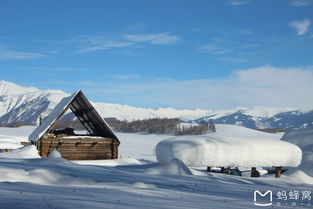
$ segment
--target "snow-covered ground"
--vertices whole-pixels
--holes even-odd
[[[16,149],[22,147],[21,142],[27,142],[28,140],[28,136],[34,129],[34,127],[32,126],[21,126],[23,127],[16,128],[12,128],[0,127],[0,149]]]
[[[260,178],[240,177],[214,173],[208,173],[202,170],[188,167],[180,160],[174,159],[162,165],[156,162],[154,147],[162,140],[172,136],[117,133],[121,142],[120,151],[121,159],[116,160],[80,161],[73,162],[60,158],[56,152],[47,159],[38,158],[34,145],[8,153],[0,153],[0,209],[19,208],[27,209],[32,208],[50,209],[63,208],[163,208],[261,208],[254,204],[254,190],[264,192],[271,190],[273,194],[273,205],[268,208],[312,208],[313,201],[308,199],[303,195],[313,191],[313,178],[299,169],[295,169],[278,179],[270,175],[265,175]],[[237,132],[237,137],[272,137],[272,140],[278,140],[282,135],[274,135],[234,126],[217,126],[218,134],[231,137]],[[30,134],[33,129],[25,130],[21,128],[12,129],[4,134],[0,127],[0,135],[14,136],[19,139],[18,134]],[[289,199],[290,192],[299,191],[299,199]],[[287,192],[287,200],[279,199],[278,192]],[[262,201],[261,197],[256,201]]]

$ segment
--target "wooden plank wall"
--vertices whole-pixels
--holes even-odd
[[[39,150],[40,148],[39,154],[44,158],[48,156],[50,152],[56,149],[60,152],[63,158],[70,160],[86,160],[109,159],[117,159],[118,155],[118,144],[113,139],[109,138],[74,138],[50,137],[42,138],[39,143],[40,143]]]

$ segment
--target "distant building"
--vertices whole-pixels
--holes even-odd
[[[29,141],[36,145],[40,155],[44,158],[48,156],[53,150],[58,150],[61,154],[63,158],[70,160],[84,160],[107,159],[118,159],[118,147],[120,143],[116,136],[104,120],[98,113],[81,91],[77,91],[70,96],[63,98],[60,102],[54,109],[31,134],[29,137]],[[88,134],[76,134],[73,129],[65,127],[62,129],[56,129],[56,124],[69,109],[70,109],[87,130]]]

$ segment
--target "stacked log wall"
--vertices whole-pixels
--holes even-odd
[[[95,138],[73,138],[51,137],[45,137],[39,140],[39,153],[44,159],[54,150],[58,150],[63,158],[70,160],[87,160],[108,159],[116,159],[118,156],[118,145],[113,139],[109,138],[103,138],[99,137]]]

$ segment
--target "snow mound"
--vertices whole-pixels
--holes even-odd
[[[172,175],[192,175],[192,171],[180,160],[176,158],[173,158],[168,162],[164,164],[160,165],[156,167],[149,168],[145,173],[149,174],[153,174]]]
[[[27,171],[23,169],[10,168],[0,167],[0,182],[24,182],[37,184],[48,185],[72,185],[87,184],[94,183],[94,181],[87,179],[76,178],[72,176],[60,174],[60,173],[46,169],[40,169],[40,168]]]
[[[156,188],[156,186],[152,184],[148,184],[141,182],[137,182],[133,184],[133,187],[136,188],[143,189],[147,189]]]
[[[18,140],[16,138],[7,136],[1,136],[0,134],[0,149],[16,149],[22,147],[22,146]]]
[[[302,151],[303,155],[301,165],[300,163],[299,169],[312,176],[313,176],[313,130],[294,130],[286,133],[282,138],[282,140],[287,142],[292,143],[300,147]]]
[[[62,157],[59,151],[55,150],[54,150],[48,155],[47,159],[53,160],[56,159],[61,159]]]
[[[23,147],[23,145],[21,145],[21,142],[27,142],[28,140],[28,136],[34,128],[34,126],[21,126],[23,127],[14,128],[4,127],[0,127],[0,149],[15,149]]]
[[[10,141],[19,142],[28,142],[28,137],[31,132],[37,127],[34,126],[23,126],[15,128],[9,127],[0,127],[0,141],[2,141],[6,139],[7,138],[9,138]]]
[[[299,170],[297,171],[296,171],[287,176],[283,177],[289,182],[292,182],[298,184],[313,184],[313,177],[310,176],[303,172],[304,171]]]
[[[133,158],[121,158],[123,159],[109,160],[81,160],[71,161],[77,164],[86,165],[91,165],[108,166],[115,166],[132,165],[141,165],[141,164],[137,159]]]
[[[11,152],[1,153],[0,152],[0,157],[9,158],[40,158],[38,151],[35,145],[28,145],[30,146],[26,146],[19,149],[17,149]]]
[[[223,137],[219,135],[208,135],[204,136],[182,136],[174,137],[161,141],[156,147],[157,160],[162,164],[170,162],[173,158],[177,158],[183,161],[186,165],[191,166],[199,167],[203,166],[238,167],[242,166],[247,167],[278,166],[287,166],[296,167],[300,164],[302,156],[302,152],[300,148],[295,145],[282,141],[270,138],[258,137],[236,137],[234,134],[233,137]]]

